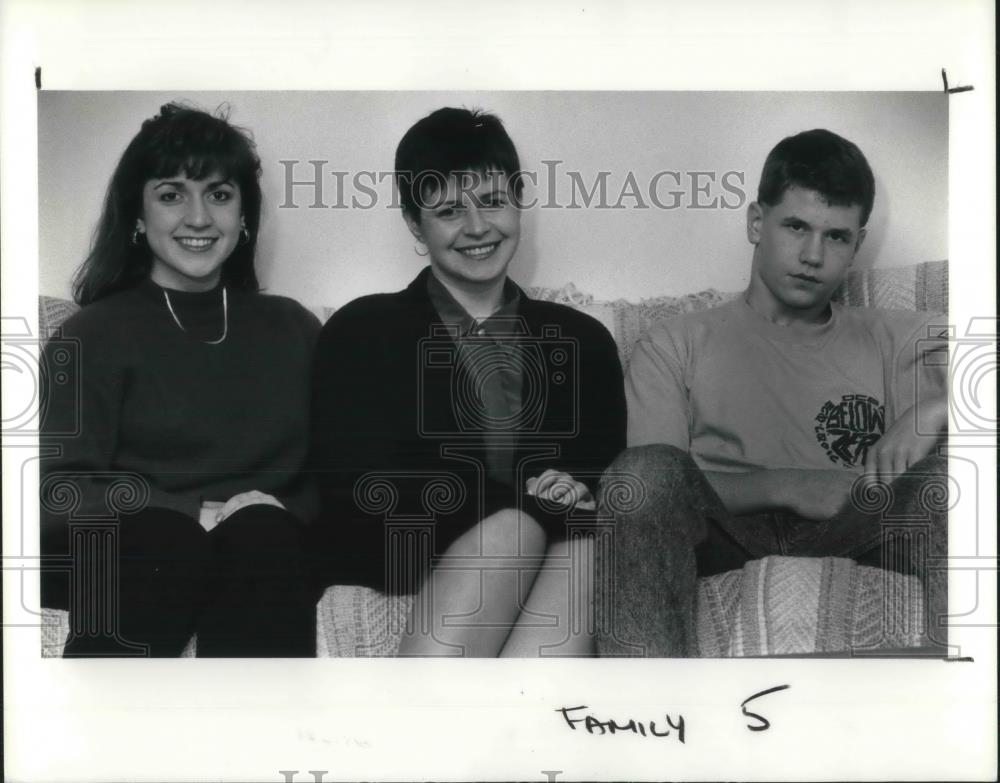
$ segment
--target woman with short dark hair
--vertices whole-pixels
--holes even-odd
[[[396,182],[406,223],[428,265],[404,291],[359,298],[338,311],[323,329],[317,349],[314,377],[314,454],[323,506],[322,522],[315,527],[328,583],[354,583],[414,597],[412,619],[399,647],[399,655],[531,656],[592,654],[590,563],[594,497],[600,474],[626,443],[623,380],[615,343],[601,323],[567,306],[532,299],[506,276],[520,239],[522,177],[517,152],[498,116],[459,108],[441,108],[417,122],[403,136],[396,153]]]

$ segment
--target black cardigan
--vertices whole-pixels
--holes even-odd
[[[386,522],[432,526],[434,554],[441,554],[456,537],[490,513],[504,507],[536,509],[533,498],[523,497],[524,480],[549,468],[566,471],[595,491],[601,473],[625,446],[626,415],[622,372],[614,340],[600,322],[567,306],[530,299],[522,291],[519,311],[529,336],[520,338],[534,359],[534,386],[526,374],[524,386],[533,397],[522,404],[540,413],[516,438],[514,463],[519,465],[519,491],[488,479],[474,457],[483,440],[455,417],[456,375],[449,366],[450,338],[440,335],[443,326],[427,294],[428,267],[402,292],[364,296],[339,309],[323,328],[316,349],[313,378],[311,463],[320,491],[323,512],[313,531],[321,582],[385,587]]]

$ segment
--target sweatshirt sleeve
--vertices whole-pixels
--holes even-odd
[[[887,395],[892,409],[889,413],[889,422],[893,422],[903,413],[924,400],[946,394],[948,390],[948,358],[949,352],[947,319],[941,314],[924,312],[916,313],[908,311],[881,311],[875,323],[876,335],[885,359]]]
[[[657,323],[638,341],[632,353],[625,382],[628,413],[628,446],[667,444],[690,452],[690,416],[686,372],[689,350],[681,332],[680,318]]]

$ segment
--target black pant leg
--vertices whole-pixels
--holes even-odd
[[[87,547],[73,565],[71,599],[66,602],[70,609],[71,635],[64,652],[65,657],[142,655],[141,646],[145,646],[145,655],[152,657],[176,657],[181,653],[193,634],[198,611],[203,599],[210,555],[207,535],[198,522],[176,511],[160,508],[148,508],[137,513],[122,515],[116,525],[102,534],[98,546]]]
[[[213,556],[213,572],[206,602],[198,622],[198,657],[315,657],[317,591],[309,573],[305,549],[305,526],[288,512],[275,506],[257,504],[241,508],[209,533]]]

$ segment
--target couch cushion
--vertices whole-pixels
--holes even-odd
[[[368,587],[335,585],[327,589],[317,607],[317,657],[391,657],[397,653],[403,631],[410,616],[413,596],[389,596]]]
[[[904,267],[879,268],[851,273],[834,298],[845,305],[946,313],[948,309],[948,261],[931,261]]]
[[[858,565],[847,558],[798,558],[771,556],[749,562],[741,569],[699,580],[697,600],[697,649],[691,653],[705,657],[725,657],[858,652],[864,650],[914,648],[922,642],[923,592],[918,578]]]
[[[39,333],[39,339],[46,342],[64,321],[79,310],[79,306],[71,301],[49,296],[40,296],[38,303]]]

